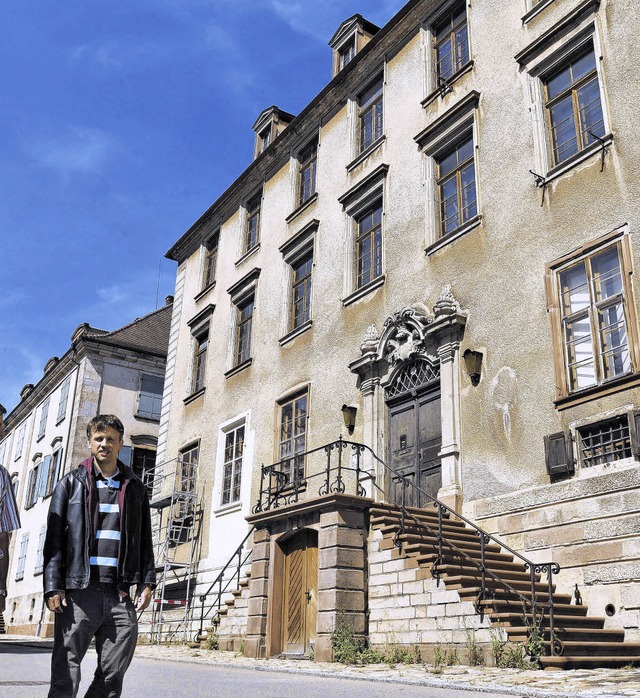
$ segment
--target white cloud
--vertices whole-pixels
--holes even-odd
[[[29,144],[28,149],[31,155],[39,165],[55,171],[64,177],[68,177],[75,174],[100,173],[106,166],[113,155],[116,146],[112,137],[107,133],[99,129],[78,127],[69,127],[64,133],[53,136],[36,139]]]

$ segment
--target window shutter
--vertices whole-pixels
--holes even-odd
[[[545,456],[547,471],[551,477],[561,475],[572,475],[575,471],[570,435],[564,432],[544,436],[545,448]]]
[[[29,473],[28,482],[26,493],[25,508],[29,508],[33,505],[33,501],[34,479],[37,475],[37,471],[35,469],[31,469]]]
[[[131,466],[131,462],[132,448],[131,446],[123,446],[120,451],[118,455],[119,460],[126,465]]]
[[[49,476],[49,471],[51,464],[52,456],[47,454],[44,458],[43,466],[41,466],[40,483],[38,490],[38,496],[41,497],[45,496],[47,493],[47,488]]]
[[[636,460],[640,460],[640,409],[629,413],[629,421],[631,441],[632,451],[633,455]]]

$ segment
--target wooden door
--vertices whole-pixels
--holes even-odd
[[[315,642],[316,634],[318,574],[318,553],[317,532],[305,529],[285,544],[284,549],[285,559],[283,621],[283,652],[287,654],[307,655]]]
[[[423,507],[430,501],[424,492],[435,498],[441,486],[441,462],[438,454],[441,448],[441,417],[440,396],[438,391],[430,390],[389,405],[389,451],[391,468],[405,479],[395,476],[390,477],[388,497],[390,501],[399,504],[403,502],[403,486],[405,506]]]

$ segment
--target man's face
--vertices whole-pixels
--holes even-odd
[[[89,442],[89,446],[93,457],[98,466],[103,467],[112,468],[116,465],[118,453],[123,443],[118,431],[108,426],[105,430],[93,430]]]

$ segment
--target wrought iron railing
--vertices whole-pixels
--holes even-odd
[[[218,574],[207,590],[199,596],[200,604],[200,617],[197,638],[201,637],[203,633],[205,618],[210,618],[213,611],[219,613],[223,600],[223,596],[240,587],[242,570],[247,564],[251,555],[251,549],[245,546],[255,528],[251,527],[244,539]],[[207,599],[213,595],[213,599],[205,610]]]
[[[365,496],[367,481],[383,498],[386,492],[376,481],[373,467],[378,464],[386,476],[401,482],[401,501],[394,503],[400,508],[401,518],[395,541],[399,545],[410,521],[410,526],[426,531],[437,543],[437,555],[432,567],[433,576],[439,584],[440,576],[439,568],[445,563],[445,552],[452,551],[458,558],[462,558],[480,572],[480,589],[476,602],[476,609],[482,616],[484,612],[483,602],[495,597],[488,588],[498,586],[513,595],[521,605],[525,624],[538,631],[542,628],[545,612],[548,616],[549,650],[552,655],[562,654],[564,648],[556,633],[553,588],[553,576],[561,572],[558,563],[534,563],[466,518],[418,487],[405,476],[385,463],[367,446],[340,438],[336,441],[262,468],[258,501],[253,509],[254,513],[262,512],[297,503],[303,495],[305,499],[329,494],[349,492],[357,496]],[[487,547],[492,542],[521,561],[529,576],[531,599],[487,567]],[[457,519],[476,532],[480,546],[480,562],[445,536],[444,524],[446,519]],[[406,493],[410,487],[437,510],[437,526],[428,524],[406,505]],[[297,472],[302,461],[307,475],[292,479],[290,473]],[[545,575],[547,584],[546,593],[536,589]],[[539,598],[545,594],[548,600],[544,604]],[[363,467],[365,460],[371,465],[367,470]]]

